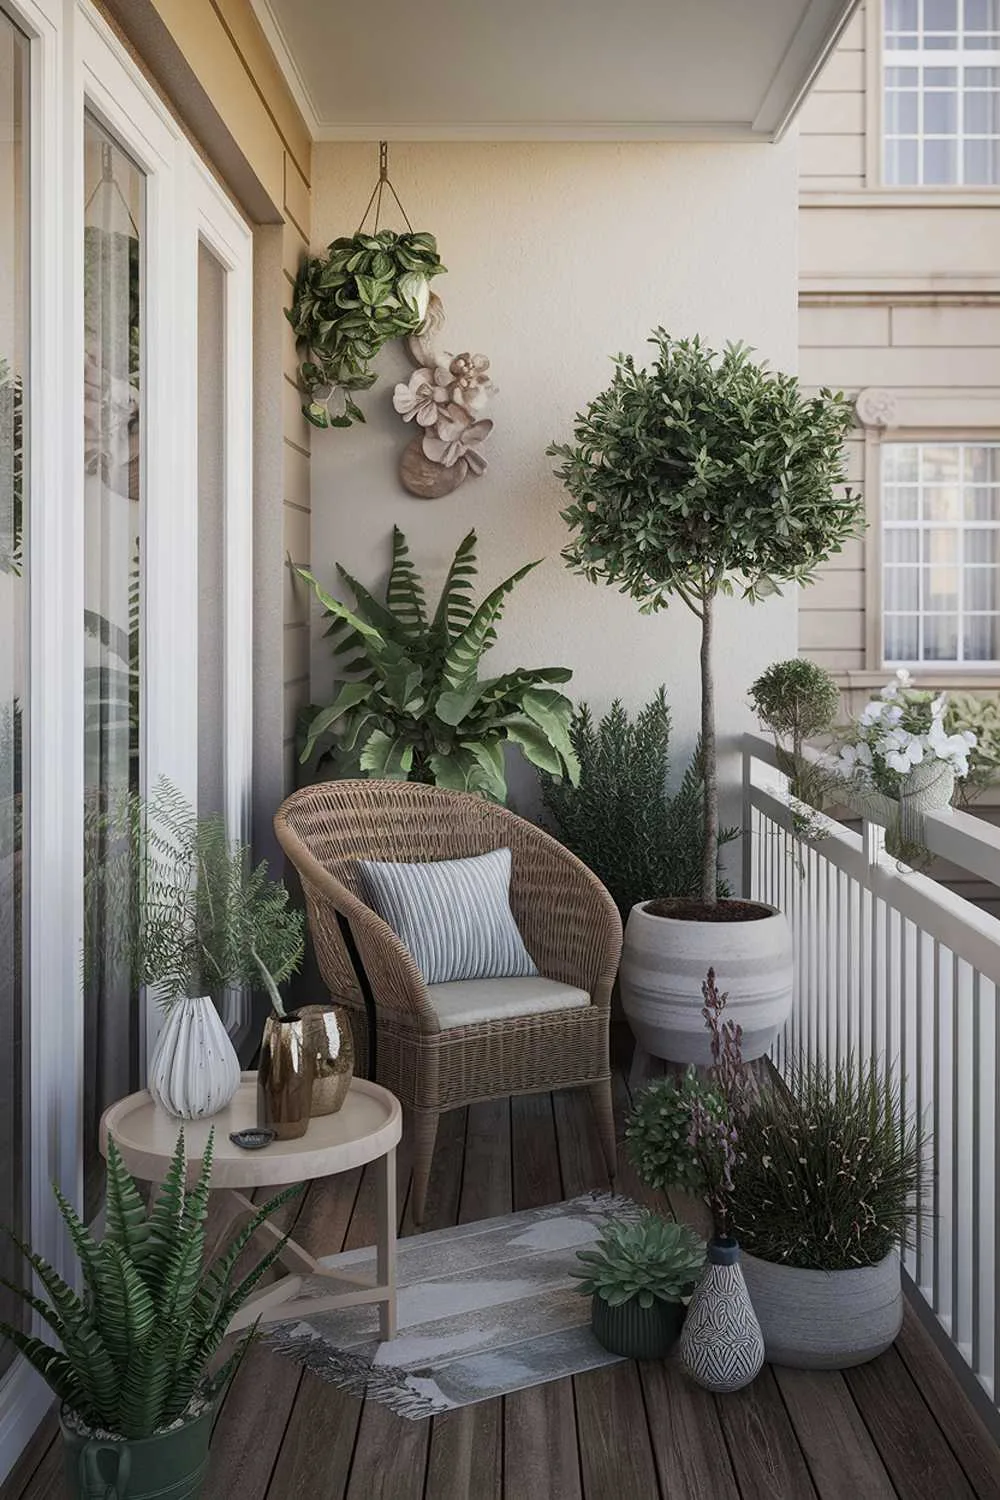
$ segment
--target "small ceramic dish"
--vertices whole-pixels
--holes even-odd
[[[245,1150],[259,1150],[271,1144],[276,1138],[276,1132],[268,1128],[251,1128],[231,1133],[229,1138],[234,1145]]]

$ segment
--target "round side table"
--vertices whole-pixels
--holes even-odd
[[[106,1156],[108,1140],[113,1140],[132,1176],[155,1183],[163,1182],[172,1159],[179,1131],[183,1126],[189,1183],[196,1180],[210,1131],[214,1131],[210,1189],[225,1191],[243,1218],[259,1210],[245,1193],[259,1187],[278,1187],[333,1175],[378,1161],[376,1283],[329,1269],[290,1238],[279,1258],[290,1274],[253,1295],[234,1317],[230,1332],[259,1320],[262,1324],[286,1321],[322,1311],[363,1303],[379,1303],[380,1335],[384,1341],[395,1336],[396,1147],[401,1137],[402,1113],[398,1099],[379,1085],[355,1077],[340,1112],[311,1120],[305,1135],[295,1140],[276,1141],[259,1150],[246,1151],[233,1144],[229,1134],[256,1126],[256,1072],[245,1073],[230,1106],[212,1117],[195,1121],[178,1121],[157,1105],[145,1089],[120,1100],[105,1111],[100,1128],[101,1152]],[[305,1277],[322,1277],[342,1288],[326,1297],[299,1297]],[[273,1241],[283,1237],[274,1226],[266,1222],[257,1232]]]

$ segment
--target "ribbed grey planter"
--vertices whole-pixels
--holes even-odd
[[[595,1293],[592,1300],[592,1331],[604,1348],[623,1357],[644,1360],[663,1359],[670,1353],[679,1338],[685,1315],[685,1305],[656,1299],[649,1309],[642,1308],[637,1297],[613,1307]]]
[[[830,1272],[804,1269],[767,1262],[743,1253],[744,1276],[763,1335],[767,1360],[772,1363],[806,1369],[840,1369],[867,1362],[885,1351],[899,1334],[903,1313],[899,1254],[894,1250],[875,1266]]]

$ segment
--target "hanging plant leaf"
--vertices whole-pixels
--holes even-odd
[[[368,367],[386,342],[417,333],[427,314],[430,279],[444,271],[433,234],[384,230],[375,235],[364,233],[332,241],[325,257],[311,257],[303,264],[295,283],[292,306],[286,310],[301,356],[297,379],[304,396],[303,414],[316,428],[346,427],[365,418],[349,393],[369,389],[377,377]],[[331,397],[338,392],[343,393],[333,415],[330,410]]]

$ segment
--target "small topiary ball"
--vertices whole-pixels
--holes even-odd
[[[802,657],[773,663],[752,685],[749,691],[751,705],[763,725],[778,737],[787,736],[797,742],[831,730],[840,712],[840,690],[832,677],[826,670]]]
[[[724,1102],[718,1090],[700,1076],[692,1065],[683,1075],[656,1080],[637,1094],[626,1128],[626,1139],[629,1156],[642,1181],[655,1190],[664,1191],[672,1187],[700,1196],[705,1190],[704,1176],[691,1142],[692,1108],[699,1101],[712,1119],[721,1119],[724,1114]]]

